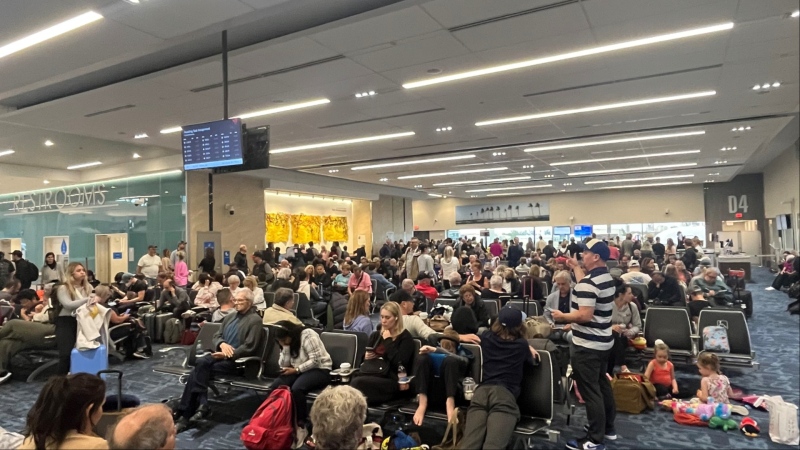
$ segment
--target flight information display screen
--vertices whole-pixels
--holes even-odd
[[[218,121],[186,126],[182,127],[182,146],[184,165],[184,170],[206,169],[234,165],[239,165],[243,163],[242,139],[242,127],[240,119],[229,119]]]

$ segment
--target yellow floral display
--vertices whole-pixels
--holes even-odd
[[[346,242],[349,236],[348,226],[346,217],[338,216],[325,216],[323,222],[323,234],[325,242],[331,242],[335,241]]]
[[[283,213],[266,213],[266,230],[267,228],[266,239],[267,242],[288,242],[290,230],[290,218],[289,214]]]
[[[318,216],[313,216],[301,214],[291,215],[292,235],[292,242],[297,244],[306,243],[310,241],[319,242],[320,236],[322,217]]]

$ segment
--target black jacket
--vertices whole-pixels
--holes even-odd
[[[521,245],[510,245],[508,249],[508,253],[507,257],[510,267],[517,267],[520,257],[524,256],[524,251]]]
[[[681,305],[681,291],[677,280],[667,275],[664,282],[657,288],[655,281],[651,281],[648,286],[648,297],[651,301],[665,305]]]
[[[256,264],[253,266],[252,275],[257,277],[258,281],[261,282],[270,283],[274,281],[274,274],[269,266],[266,261],[262,261],[260,264]]]
[[[684,264],[688,271],[693,272],[696,267],[697,263],[697,254],[694,248],[686,248],[681,260]]]
[[[332,309],[333,315],[333,329],[343,330],[343,323],[347,308],[348,304],[348,299],[342,294],[334,291],[331,295],[330,305]]]
[[[471,306],[466,305],[460,297],[455,304],[454,310],[460,307],[465,306],[470,307],[475,314],[477,321],[478,327],[489,327],[489,322],[491,318],[487,307],[482,299],[478,298],[475,299]]]
[[[398,367],[402,364],[409,375],[410,373],[415,356],[413,338],[408,330],[404,330],[394,339],[384,339],[381,335],[382,332],[379,326],[377,331],[373,332],[370,337],[369,341],[372,347],[377,349],[379,346],[383,346],[385,350],[383,358],[389,363],[389,371],[386,377],[397,380]]]
[[[236,264],[238,269],[242,271],[246,276],[249,272],[249,268],[247,259],[247,255],[238,251],[234,257],[234,261]]]
[[[548,244],[542,249],[542,253],[544,253],[547,260],[548,260],[554,257],[556,253],[556,250],[552,245]]]

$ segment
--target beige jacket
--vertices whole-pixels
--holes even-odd
[[[99,437],[81,434],[75,431],[73,431],[68,434],[59,447],[52,446],[49,442],[45,447],[48,450],[84,450],[107,449],[109,448],[107,441]],[[35,450],[36,447],[32,438],[33,437],[27,437],[18,449],[21,450]]]
[[[287,320],[298,325],[303,325],[301,321],[290,311],[282,307],[277,305],[273,305],[272,307],[268,308],[264,311],[263,320],[263,324],[267,325],[271,325],[283,320]]]

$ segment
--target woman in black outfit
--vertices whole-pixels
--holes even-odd
[[[360,371],[358,376],[353,379],[351,386],[362,392],[370,405],[377,405],[393,399],[398,396],[404,391],[408,391],[410,384],[398,384],[398,369],[402,366],[408,375],[415,355],[413,339],[410,333],[404,329],[403,318],[399,305],[394,302],[388,302],[381,307],[380,316],[381,323],[379,329],[370,336],[372,350],[366,352],[364,359],[369,361],[381,357],[388,365],[388,371],[383,374],[364,374]]]
[[[214,252],[213,248],[206,248],[205,251],[204,258],[200,262],[198,266],[201,270],[201,272],[210,273],[214,272],[215,266],[215,261]]]

